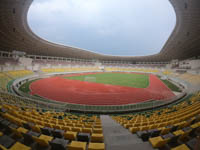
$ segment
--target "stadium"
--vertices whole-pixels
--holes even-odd
[[[171,35],[159,53],[153,55],[143,56],[118,56],[106,55],[93,52],[78,48],[56,44],[43,39],[36,35],[30,28],[27,22],[27,13],[34,0],[0,0],[0,101],[0,149],[5,150],[44,150],[124,150],[200,150],[200,37],[200,0],[169,0],[176,13],[176,25]]]

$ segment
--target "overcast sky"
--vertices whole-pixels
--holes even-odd
[[[77,47],[104,54],[137,56],[154,54],[160,51],[174,29],[176,22],[175,12],[168,0],[34,0],[34,1],[30,8],[28,15],[28,21],[29,25],[35,34],[51,42]]]

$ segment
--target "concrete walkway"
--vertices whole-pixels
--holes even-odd
[[[104,142],[106,146],[106,150],[154,150],[149,142],[144,142],[134,134],[133,134],[116,122],[109,116],[105,115],[101,115],[101,119],[102,123],[104,138]]]

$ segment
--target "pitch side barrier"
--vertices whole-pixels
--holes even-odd
[[[25,83],[32,80],[44,78],[57,75],[71,74],[76,73],[84,73],[82,72],[69,72],[65,73],[53,73],[42,75],[34,75],[21,78],[14,81],[12,87],[15,94],[16,95],[12,95],[13,98],[17,97],[17,99],[21,99],[23,102],[32,103],[36,104],[38,108],[43,109],[50,109],[56,111],[74,112],[83,113],[104,114],[116,114],[123,113],[136,112],[155,109],[162,107],[164,107],[182,100],[187,94],[187,93],[183,91],[183,92],[171,99],[159,100],[152,100],[140,103],[124,105],[89,105],[75,104],[63,102],[59,102],[30,95],[19,90],[19,87]]]
[[[66,112],[88,113],[97,114],[123,114],[135,112],[139,112],[151,110],[158,109],[162,107],[166,107],[174,103],[178,103],[182,101],[185,96],[186,98],[187,93],[183,93],[178,96],[177,98],[177,95],[174,99],[168,100],[162,101],[164,100],[158,101],[160,100],[153,100],[146,102],[134,104],[122,105],[113,105],[105,106],[87,105],[78,105],[66,104],[68,105],[68,109],[66,109]]]
[[[162,107],[166,107],[171,104],[181,102],[186,94],[186,93],[177,99],[175,100],[171,100],[167,102],[153,101],[136,104],[123,105],[119,106],[103,106],[83,105],[61,104],[53,104],[46,101],[44,101],[18,96],[10,93],[0,92],[0,98],[4,100],[0,102],[2,104],[8,104],[17,106],[23,108],[33,108],[39,110],[46,111],[65,112],[85,113],[88,114],[121,114],[126,113],[139,112],[151,110],[158,109]]]

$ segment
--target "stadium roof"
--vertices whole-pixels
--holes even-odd
[[[66,57],[73,58],[87,59],[110,60],[114,60],[145,62],[158,62],[169,61],[173,59],[185,59],[197,56],[200,56],[200,0],[170,0],[175,10],[176,14],[177,21],[174,30],[166,43],[162,49],[158,54],[146,56],[116,56],[104,55],[92,52],[85,50],[72,47],[60,45],[48,42],[34,34],[29,27],[27,21],[27,16],[28,10],[33,0],[1,0],[0,3],[0,50],[5,51],[11,51],[15,50],[22,51],[26,52],[28,54],[50,56]]]

